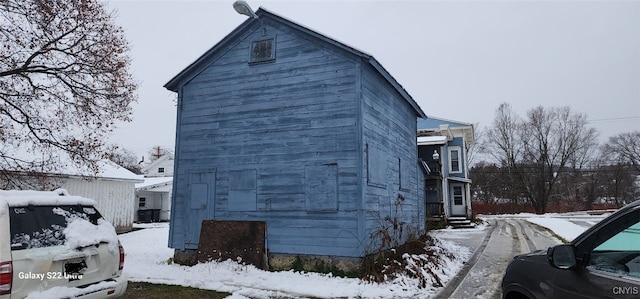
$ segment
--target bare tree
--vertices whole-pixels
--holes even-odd
[[[524,123],[521,135],[525,147],[524,164],[530,166],[530,171],[523,174],[528,197],[530,198],[536,212],[544,213],[554,187],[559,177],[575,166],[585,164],[582,163],[597,146],[597,133],[594,128],[586,128],[587,120],[586,114],[573,113],[569,107],[552,108],[548,109],[539,106],[528,111],[528,118]],[[576,165],[569,165],[574,161]]]
[[[110,145],[109,148],[109,153],[107,158],[113,162],[126,169],[136,174],[142,174],[141,169],[140,162],[137,157],[135,153],[131,151],[117,145]]]
[[[504,170],[504,177],[507,181],[510,188],[504,192],[503,196],[510,198],[514,204],[518,205],[518,201],[521,196],[522,177],[521,179],[518,172],[519,168],[518,164],[522,160],[523,146],[522,142],[520,142],[518,133],[520,126],[519,116],[513,112],[509,104],[503,103],[498,108],[491,128],[485,132],[486,136],[482,144],[483,150],[487,152],[492,158],[496,160],[500,168]]]
[[[97,171],[96,160],[105,157],[105,141],[117,122],[131,120],[131,103],[136,101],[135,91],[137,87],[129,71],[128,43],[121,28],[113,23],[114,13],[106,10],[103,4],[94,0],[0,0],[0,175],[9,180],[12,172],[48,172],[67,163],[79,169]]]
[[[627,163],[633,166],[636,171],[640,172],[640,131],[636,131],[634,132],[622,133],[613,137],[609,138],[609,143],[604,145],[602,152],[611,160],[620,162],[621,163]]]
[[[606,161],[607,176],[608,180],[604,186],[608,196],[619,206],[626,202],[633,201],[637,196],[638,191],[635,185],[635,178],[640,172],[640,131],[624,133],[609,138],[609,142],[604,144],[601,148],[601,155]]]
[[[536,107],[527,112],[527,119],[521,120],[515,115],[508,104],[502,104],[497,111],[493,126],[487,135],[491,146],[491,151],[502,166],[509,168],[509,177],[515,189],[513,193],[513,197],[522,196],[529,200],[537,213],[544,213],[554,188],[560,176],[564,175],[568,170],[582,164],[596,146],[597,133],[595,129],[586,127],[586,115],[572,112],[569,107],[551,108]]]

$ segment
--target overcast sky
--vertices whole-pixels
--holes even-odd
[[[569,106],[576,112],[587,114],[591,125],[600,132],[602,141],[616,134],[640,130],[640,1],[321,1],[249,1],[254,11],[260,7],[374,56],[414,98],[427,115],[477,124],[479,129],[489,126],[500,103],[508,102],[521,117],[534,106],[554,107]],[[139,101],[134,107],[134,121],[119,126],[111,141],[142,155],[147,153],[155,144],[173,149],[175,136],[175,94],[164,89],[163,85],[243,22],[247,17],[234,12],[231,1],[112,1],[107,4],[118,11],[117,23],[123,27],[132,47],[133,72],[140,84]]]

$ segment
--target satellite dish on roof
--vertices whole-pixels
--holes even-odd
[[[240,0],[238,0],[233,3],[233,7],[236,11],[237,13],[251,17],[255,18],[259,18],[258,17],[251,8],[246,1]]]

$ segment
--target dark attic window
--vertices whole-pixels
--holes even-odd
[[[274,38],[269,38],[271,39],[260,40],[252,42],[250,59],[249,63],[258,63],[274,61],[275,59],[275,45]]]

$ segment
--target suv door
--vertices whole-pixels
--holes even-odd
[[[557,271],[554,288],[554,298],[640,298],[640,209],[636,208],[593,231],[590,235],[577,242],[575,246],[575,256],[578,263],[576,267],[570,270]]]

